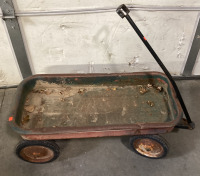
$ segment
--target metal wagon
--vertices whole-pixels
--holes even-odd
[[[55,160],[59,155],[59,148],[55,141],[57,139],[85,138],[111,136],[130,136],[130,145],[135,153],[150,158],[162,158],[168,153],[168,144],[159,134],[170,132],[176,127],[182,128],[193,129],[194,125],[191,120],[177,87],[171,76],[148,43],[145,37],[138,34],[152,54],[163,70],[165,74],[158,72],[124,73],[106,74],[50,74],[36,75],[29,77],[22,81],[17,90],[16,97],[11,114],[9,118],[9,123],[13,130],[20,134],[24,140],[18,144],[16,151],[17,155],[23,160],[34,163],[45,163]],[[137,32],[139,30],[128,15],[129,11],[125,5],[121,5],[116,12],[122,17],[126,17]],[[187,118],[183,118],[183,112]]]

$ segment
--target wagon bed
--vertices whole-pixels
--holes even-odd
[[[100,136],[115,136],[126,135],[138,133],[149,133],[149,129],[153,133],[158,133],[157,129],[160,133],[172,130],[181,117],[181,110],[172,87],[164,74],[155,72],[147,72],[145,73],[99,74],[60,75],[39,75],[30,77],[22,82],[18,89],[17,95],[18,97],[13,114],[15,118],[14,125],[18,132],[22,133],[22,137],[29,138],[45,139],[49,138],[52,139],[54,134],[62,133],[59,138],[89,137],[93,137],[88,133],[96,131],[98,133],[93,133],[94,137]],[[112,130],[119,131],[113,133]],[[49,134],[46,138],[44,134]]]

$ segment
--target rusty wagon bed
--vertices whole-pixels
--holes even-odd
[[[15,119],[12,121],[13,127],[17,132],[21,133],[22,137],[26,139],[41,139],[39,140],[50,139],[77,138],[84,137],[111,136],[115,136],[137,134],[147,134],[162,133],[171,131],[180,119],[182,114],[181,108],[171,85],[164,74],[156,72],[147,72],[145,73],[101,74],[58,75],[38,75],[30,77],[22,82],[18,89],[17,96],[12,116]]]

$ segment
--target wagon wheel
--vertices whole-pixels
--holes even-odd
[[[169,149],[167,141],[162,137],[158,135],[137,135],[139,136],[134,136],[130,138],[130,145],[134,152],[142,156],[149,158],[157,159],[165,157],[168,152]]]
[[[55,142],[51,141],[33,141],[23,140],[17,145],[16,149],[16,153],[18,156],[20,158],[25,161],[33,163],[45,163],[50,162],[56,159],[59,155],[59,147]]]

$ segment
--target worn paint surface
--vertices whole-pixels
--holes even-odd
[[[16,61],[13,55],[11,47],[5,30],[2,19],[0,19],[0,87],[2,86],[6,86],[18,84],[22,79],[18,69],[18,64],[17,66]]]
[[[111,136],[137,134],[149,134],[164,133],[172,130],[179,121],[182,116],[182,111],[178,102],[171,84],[170,85],[165,75],[157,72],[150,72],[146,73],[139,73],[105,74],[84,74],[42,75],[36,75],[28,78],[21,83],[16,94],[15,104],[13,107],[11,115],[14,118],[9,123],[15,131],[23,135],[35,135],[47,137],[51,137],[49,139],[53,139],[52,137],[69,138],[75,135],[85,137]],[[113,93],[105,93],[103,97],[108,102],[101,105],[102,95],[100,97],[96,96],[100,92],[104,92],[108,89],[99,91],[99,90],[92,95],[94,100],[96,97],[96,103],[99,102],[98,107],[90,104],[91,108],[86,110],[79,108],[77,111],[72,108],[74,104],[76,109],[80,104],[75,101],[71,100],[71,98],[76,98],[84,100],[87,96],[91,100],[91,92],[80,90],[63,92],[63,91],[52,91],[47,88],[38,88],[38,80],[47,81],[55,88],[56,84],[61,84],[62,88],[66,88],[65,85],[73,87],[79,86],[93,85],[97,87],[111,86],[108,91]],[[126,108],[127,112],[124,112],[124,106],[125,99],[129,101],[129,97],[125,96],[127,94],[135,94],[132,92],[124,92],[124,99],[110,103],[113,98],[116,98],[120,95],[115,95],[116,87],[122,89],[126,90],[127,87],[133,86],[133,88],[138,85],[144,85],[138,89],[137,88],[136,96],[141,96],[144,102],[146,97],[148,99],[145,105],[140,102],[135,101],[135,104],[132,100]],[[60,105],[61,106],[56,106],[57,103],[52,104],[51,101],[41,101],[41,106],[37,107],[38,101],[38,95],[44,97],[51,97],[51,94],[55,95],[57,94],[67,96],[58,98],[53,96]],[[153,92],[149,89],[155,90],[156,94],[162,95],[160,100],[156,95],[156,99],[158,99],[159,103],[153,100],[153,98],[149,99],[147,95]],[[49,113],[55,106],[54,113],[59,113],[61,118],[63,114],[66,124],[63,124],[63,121],[55,114],[52,117]],[[110,110],[109,115],[107,118],[109,124],[105,124],[105,118],[102,118],[108,108]],[[166,100],[168,105],[167,109],[168,115],[160,111],[166,105],[162,106]],[[130,122],[131,114],[138,115],[142,118],[137,118],[135,122]],[[151,110],[153,115],[160,117],[150,120],[151,116],[147,115]],[[101,120],[96,122],[87,115],[92,115],[92,117],[97,117]],[[163,119],[161,114],[170,116],[170,119]],[[132,112],[133,109],[139,109],[143,109],[138,112]],[[153,106],[147,102],[152,100],[154,101]],[[98,108],[100,114],[95,114]],[[88,101],[82,106],[87,106]],[[118,113],[118,109],[120,109],[120,113],[116,114],[115,111]],[[34,120],[34,114],[38,117]],[[83,116],[87,117],[85,122]],[[128,112],[130,116],[125,116]],[[118,117],[122,119],[116,121]],[[33,123],[28,125],[31,120]],[[26,96],[32,94],[32,97]],[[66,108],[62,106],[63,102]],[[23,116],[24,113],[29,116]],[[164,94],[166,90],[168,94]],[[141,105],[136,107],[138,103]],[[73,125],[69,123],[73,121]],[[32,118],[30,113],[33,113]],[[46,85],[48,83],[41,83]],[[37,98],[33,100],[35,96]],[[120,102],[122,106],[119,106]],[[67,123],[66,120],[70,120]],[[146,114],[149,119],[145,116]],[[50,122],[51,124],[45,123]]]
[[[100,137],[117,136],[127,136],[136,135],[155,134],[161,134],[171,132],[173,129],[173,127],[161,127],[163,128],[145,129],[138,129],[140,130],[133,129],[129,129],[111,130],[104,130],[90,131],[74,132],[70,133],[44,134],[39,135],[31,134],[27,134],[21,135],[22,138],[26,140],[49,140],[56,139],[56,140],[61,139],[65,139],[84,138]]]
[[[41,17],[21,17],[20,20],[23,27],[24,33],[27,39],[27,43],[36,73],[92,73],[130,72],[141,71],[160,71],[160,68],[126,20],[122,20],[115,12],[106,12],[108,13],[69,15],[65,16]],[[180,75],[182,71],[187,51],[191,37],[197,13],[195,12],[150,12],[132,11],[130,14],[162,60],[166,66],[173,75]]]

